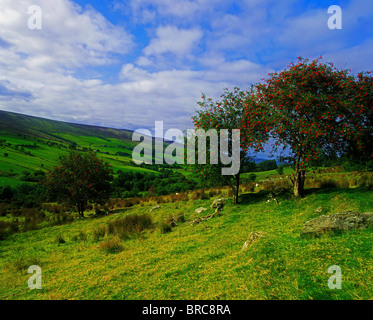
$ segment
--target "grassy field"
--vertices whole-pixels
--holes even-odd
[[[347,189],[307,189],[307,194],[303,199],[281,198],[278,204],[266,201],[268,192],[264,190],[242,194],[240,206],[233,205],[229,200],[220,215],[195,225],[189,223],[198,217],[194,209],[203,206],[208,209],[213,200],[179,201],[159,204],[160,208],[149,213],[156,202],[144,202],[129,208],[125,208],[103,217],[90,216],[67,224],[14,234],[0,242],[0,299],[7,299],[213,299],[301,299],[373,299],[373,230],[369,229],[336,234],[327,234],[317,238],[303,238],[300,233],[305,222],[320,215],[349,210],[363,212],[373,211],[373,194],[366,186]],[[125,217],[150,214],[153,220],[153,226],[126,238],[107,232],[110,224]],[[31,265],[39,265],[42,270],[42,290],[29,290],[27,286],[27,268]],[[328,267],[338,265],[342,271],[342,290],[328,288]],[[162,223],[170,216],[184,216],[185,220],[177,222],[170,232],[163,233]],[[264,235],[246,249],[241,250],[251,231]],[[199,216],[206,216],[214,211],[210,208]]]
[[[156,171],[141,167],[132,165],[132,149],[139,143],[133,141],[131,131],[67,123],[1,111],[0,109],[0,186],[8,185],[15,186],[22,184],[22,173],[27,172],[33,173],[39,170],[45,171],[59,165],[59,156],[66,155],[73,147],[77,150],[94,150],[98,156],[111,165],[114,172],[127,171],[159,174]],[[182,169],[180,173],[187,174]]]

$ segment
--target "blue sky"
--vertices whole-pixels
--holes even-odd
[[[258,82],[270,72],[283,70],[299,56],[312,59],[322,56],[325,62],[334,62],[337,67],[350,69],[354,72],[373,70],[373,0],[319,1],[285,0],[280,1],[260,0],[229,1],[225,0],[114,0],[110,1],[64,0],[0,0],[0,109],[59,120],[135,130],[141,128],[152,129],[155,122],[163,120],[165,129],[172,128],[183,130],[191,127],[191,117],[194,113],[202,93],[217,99],[225,87],[232,88],[236,86],[245,89]],[[329,30],[327,23],[330,16],[327,11],[330,5],[339,5],[342,10],[342,29]],[[42,28],[33,30],[27,26],[31,16],[27,9],[32,5],[37,5],[41,10]]]

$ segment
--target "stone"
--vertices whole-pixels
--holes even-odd
[[[198,207],[195,211],[195,213],[200,214],[205,211],[207,211],[207,208],[201,207],[199,209]]]
[[[158,205],[153,207],[152,207],[149,212],[151,212],[157,209],[158,209],[162,208]]]
[[[214,208],[221,209],[223,208],[227,200],[226,198],[221,198],[219,199],[215,199],[211,205],[210,208]]]
[[[264,236],[264,234],[259,232],[254,231],[249,234],[248,238],[244,244],[243,245],[242,250],[247,249],[249,246],[260,238]]]
[[[346,212],[342,212],[330,215],[323,215],[308,221],[303,225],[302,235],[306,235],[319,236],[327,232],[332,231],[347,231],[355,229],[361,230],[373,225],[373,212],[363,213],[348,211]]]

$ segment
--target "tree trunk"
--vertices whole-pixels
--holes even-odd
[[[295,173],[293,180],[293,188],[294,194],[296,197],[300,197],[304,195],[304,191],[305,175],[305,171],[303,170],[297,170],[299,171]]]
[[[233,203],[238,204],[239,204],[239,191],[240,177],[240,173],[239,173],[237,174],[236,175],[236,188],[235,192],[236,192],[235,198],[235,202]]]
[[[80,217],[84,218],[84,209],[85,205],[80,203],[81,204],[77,204],[78,213]]]
[[[235,175],[234,178],[235,179],[233,183],[230,183],[231,189],[232,187],[233,195],[233,203],[235,204],[239,204],[238,198],[239,196],[239,189],[240,173],[239,173]]]
[[[300,157],[298,156],[296,160],[295,167],[295,173],[291,180],[293,185],[293,191],[295,196],[298,197],[302,197],[304,194],[305,174],[305,170],[300,168],[299,161],[300,163]]]

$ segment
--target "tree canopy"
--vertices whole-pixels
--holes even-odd
[[[60,160],[61,164],[49,172],[46,176],[44,183],[49,197],[58,201],[70,204],[76,206],[80,216],[84,218],[84,210],[86,205],[91,202],[100,203],[107,199],[110,193],[110,182],[112,179],[112,170],[109,164],[98,158],[94,152],[80,152],[72,151],[67,156],[63,156]]]

